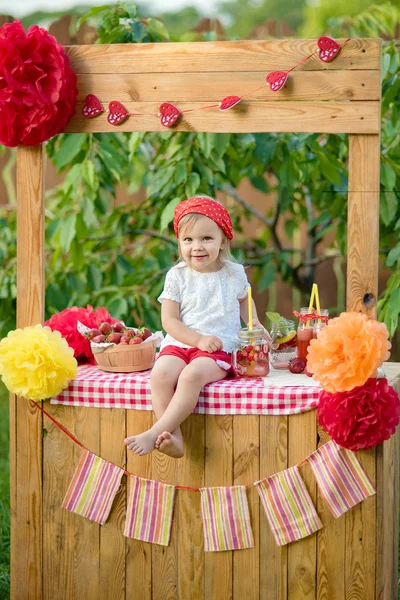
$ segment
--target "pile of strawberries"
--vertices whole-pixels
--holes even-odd
[[[237,360],[240,365],[244,366],[248,366],[255,363],[264,363],[268,361],[268,345],[266,344],[261,345],[257,344],[255,345],[247,345],[237,352]]]
[[[139,329],[127,328],[123,324],[118,322],[113,324],[107,322],[99,323],[98,329],[95,328],[88,331],[85,335],[89,340],[95,343],[111,343],[123,345],[130,345],[139,344],[143,342],[152,335],[151,331],[147,328],[143,327]]]

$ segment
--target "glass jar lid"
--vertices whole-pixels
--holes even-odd
[[[245,340],[249,340],[251,338],[261,338],[264,336],[264,332],[263,328],[259,327],[254,327],[251,332],[248,328],[243,328],[239,330],[238,335],[239,339]]]

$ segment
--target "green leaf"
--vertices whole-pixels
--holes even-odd
[[[267,182],[264,177],[265,176],[253,176],[251,177],[250,178],[251,184],[257,189],[265,193],[268,193],[269,189],[268,183]]]
[[[188,177],[187,179],[187,183],[185,189],[185,191],[188,197],[191,197],[195,195],[200,185],[200,178],[199,174],[195,172],[191,172]]]
[[[392,166],[387,163],[381,164],[381,173],[380,171],[381,181],[382,185],[385,191],[391,191],[395,188],[396,178],[396,173]]]
[[[65,134],[62,139],[60,143],[57,151],[55,155],[55,164],[58,171],[60,171],[74,159],[79,153],[82,149],[86,142],[87,138],[87,134],[78,134]]]
[[[177,197],[171,200],[165,207],[161,215],[160,224],[160,231],[164,231],[171,222],[173,221],[175,208],[181,199]]]
[[[98,267],[94,265],[89,265],[87,271],[87,281],[89,286],[91,290],[99,290],[102,286],[102,282],[103,278],[102,273]]]
[[[135,273],[135,269],[132,264],[128,259],[121,255],[120,254],[117,258],[117,262],[118,264],[126,273],[131,274]]]
[[[96,176],[95,169],[93,161],[89,160],[86,160],[83,164],[83,177],[87,183],[93,190],[97,189],[98,185],[96,185]]]
[[[382,58],[382,80],[385,78],[388,72],[390,65],[391,59],[390,54],[386,53],[388,54],[384,54]]]
[[[341,184],[340,172],[324,153],[319,153],[318,157],[319,161],[319,164],[321,171],[325,178],[337,185]]]
[[[386,264],[388,267],[392,267],[400,258],[400,244],[392,248],[389,253],[386,260]]]
[[[187,174],[187,170],[186,165],[183,161],[179,161],[176,165],[174,173],[174,182],[176,186],[178,186],[186,180]]]
[[[271,322],[272,323],[278,323],[280,322],[282,317],[281,316],[279,313],[275,312],[266,312],[267,319],[268,318]]]
[[[69,214],[66,218],[60,228],[60,246],[63,252],[67,252],[70,250],[71,243],[75,236],[76,232],[76,214]]]
[[[52,308],[56,311],[60,311],[64,309],[66,304],[66,299],[65,294],[60,288],[58,284],[52,283],[47,287],[46,292],[46,305]]]
[[[383,222],[387,226],[389,226],[396,215],[398,206],[398,201],[395,192],[380,192],[380,216]]]
[[[385,322],[388,328],[390,336],[391,337],[393,336],[398,326],[400,309],[400,289],[397,288],[391,291],[387,308],[385,316]]]
[[[224,134],[220,133],[222,134],[216,134],[214,140],[214,147],[219,156],[221,157],[224,155],[228,148],[231,140],[231,134]]]
[[[121,319],[127,316],[128,310],[128,304],[125,298],[114,297],[107,305],[108,310],[111,316],[116,319]]]
[[[149,32],[153,35],[165,40],[169,40],[170,38],[168,31],[165,26],[163,22],[157,19],[153,18],[147,18],[147,21]]]
[[[208,133],[202,133],[202,132],[197,134],[197,137],[198,143],[202,152],[206,158],[210,157],[213,149],[214,143],[214,138],[216,134]]]
[[[135,20],[131,26],[135,42],[141,42],[144,37],[146,33],[146,30],[144,24],[139,21]]]
[[[94,7],[89,10],[86,14],[79,18],[76,24],[76,31],[78,31],[80,27],[85,21],[94,16],[105,10],[110,8],[110,5],[101,5],[103,6]]]
[[[67,174],[64,181],[64,193],[68,195],[71,189],[76,190],[81,182],[83,174],[83,165],[79,163],[73,165]]]

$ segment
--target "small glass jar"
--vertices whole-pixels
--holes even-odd
[[[314,328],[314,321],[312,320],[305,321],[300,318],[300,319],[297,331],[297,341],[298,357],[307,362],[307,357],[308,347],[313,336]],[[310,313],[308,307],[303,307],[299,310],[301,315],[306,315]]]
[[[322,319],[317,319],[314,321],[313,332],[313,338],[317,338],[319,333],[321,329],[327,325],[326,321]],[[329,313],[328,309],[320,309],[319,314],[323,317],[329,317]]]
[[[248,328],[244,328],[238,331],[238,339],[232,354],[232,365],[237,376],[248,377],[264,377],[268,375],[269,371],[269,349],[267,341],[264,338],[264,330],[261,328],[254,328],[250,332]]]
[[[271,366],[276,369],[288,369],[290,361],[297,356],[297,336],[294,321],[290,320],[281,321],[272,323],[271,337],[272,341],[270,357]]]

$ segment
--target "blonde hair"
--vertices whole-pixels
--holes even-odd
[[[226,237],[225,233],[221,230],[222,234],[223,244],[223,248],[220,250],[219,257],[222,263],[231,262],[237,262],[231,253],[230,240]],[[197,221],[205,216],[201,214],[195,213],[189,213],[183,217],[179,223],[178,232],[181,232],[182,228],[192,228]],[[178,253],[180,261],[184,261],[180,248],[180,243],[178,240]]]

